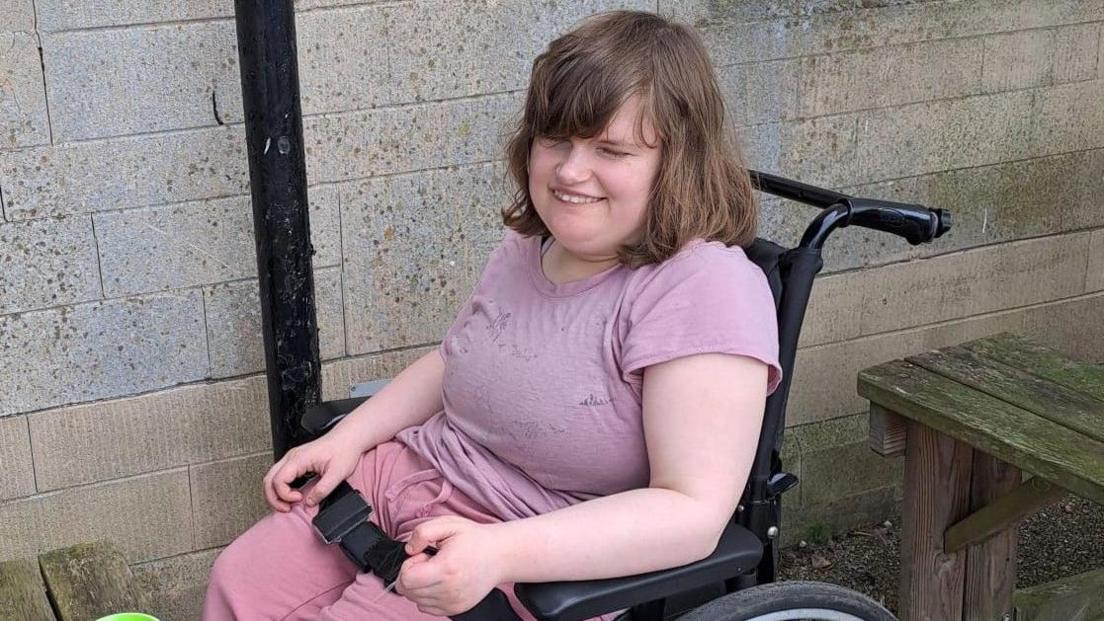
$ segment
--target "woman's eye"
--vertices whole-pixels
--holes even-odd
[[[626,152],[620,151],[606,147],[599,147],[598,149],[600,153],[607,156],[616,158],[621,157],[628,155]]]
[[[543,136],[537,139],[540,145],[547,148],[554,147],[564,142],[564,140],[558,138]]]

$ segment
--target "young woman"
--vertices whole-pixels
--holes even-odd
[[[504,213],[505,237],[491,255],[480,280],[438,349],[420,358],[322,438],[292,450],[269,471],[262,488],[274,511],[225,549],[212,568],[204,619],[432,619],[468,610],[496,586],[519,582],[594,579],[640,573],[690,563],[711,553],[742,492],[753,458],[765,400],[780,380],[774,307],[765,277],[741,250],[754,236],[756,209],[746,171],[727,134],[723,102],[708,57],[693,31],[650,13],[616,12],[595,16],[554,42],[534,63],[523,116],[506,149],[509,169],[518,191]],[[391,536],[407,541],[408,559],[393,594],[372,574],[360,574],[337,547],[323,544],[309,525],[317,504],[340,480],[348,480],[374,507],[373,519]],[[300,493],[288,484],[306,471],[320,473],[318,482]],[[428,544],[440,549],[434,557],[423,552]]]

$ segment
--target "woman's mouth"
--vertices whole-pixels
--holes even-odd
[[[586,204],[595,203],[605,199],[602,198],[585,195],[569,193],[559,190],[552,190],[552,194],[559,200],[565,202],[573,204]]]

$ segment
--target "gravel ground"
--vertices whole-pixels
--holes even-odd
[[[816,580],[838,584],[867,594],[896,613],[899,570],[899,534],[900,516],[887,516],[886,521],[818,543],[810,541],[785,548],[782,553],[781,578],[786,579]],[[1017,587],[1029,587],[1097,568],[1104,568],[1104,547],[1099,543],[1104,537],[1104,507],[1072,495],[1043,509],[1020,524],[1018,556]]]

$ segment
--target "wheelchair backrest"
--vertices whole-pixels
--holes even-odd
[[[819,249],[801,246],[788,249],[768,240],[757,238],[744,252],[766,275],[775,303],[779,327],[779,361],[784,377],[775,392],[767,398],[762,429],[755,458],[741,506],[751,509],[736,516],[739,521],[765,540],[767,531],[772,526],[778,526],[777,499],[771,483],[780,473],[782,466],[779,456],[785,423],[785,411],[794,368],[798,337],[815,275],[820,271],[822,264]]]

